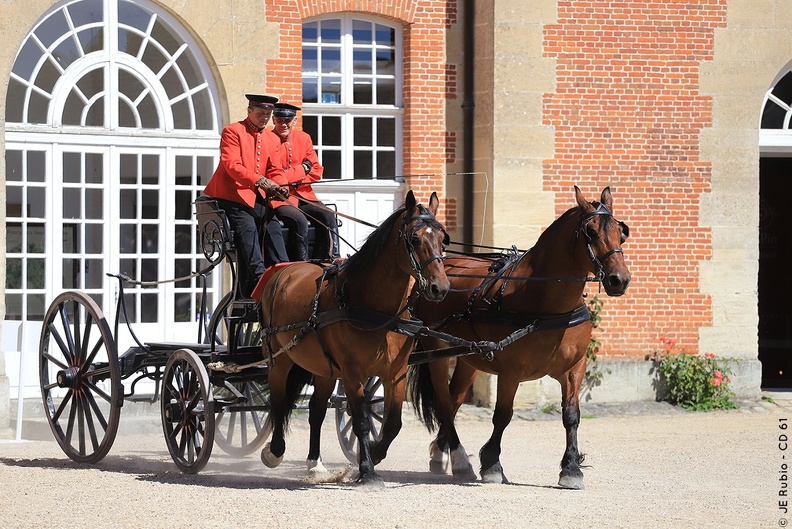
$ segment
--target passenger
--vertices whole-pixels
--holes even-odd
[[[276,210],[276,214],[289,231],[288,253],[291,260],[298,261],[313,259],[330,259],[338,249],[331,253],[331,232],[337,236],[337,226],[335,214],[322,204],[314,192],[311,184],[320,180],[323,174],[323,168],[320,164],[310,135],[304,131],[295,129],[297,112],[301,108],[285,103],[277,103],[273,112],[274,134],[280,139],[280,160],[284,175],[272,179],[286,188],[289,196],[287,201],[270,198],[270,203]],[[321,225],[315,223],[315,237],[313,251],[309,257],[307,236],[309,224],[308,218],[316,219]]]
[[[265,127],[271,116],[277,98],[265,95],[245,94],[248,101],[247,119],[227,125],[221,134],[219,164],[204,190],[205,194],[216,199],[220,207],[225,211],[234,232],[234,243],[238,254],[239,295],[248,298],[267,266],[288,260],[280,227],[277,222],[272,222],[274,213],[265,199],[283,193],[276,182],[284,179],[279,152],[280,144]],[[266,226],[263,256],[260,238],[262,226]]]

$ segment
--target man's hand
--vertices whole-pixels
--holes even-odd
[[[275,198],[283,200],[287,200],[289,195],[288,188],[280,186],[272,180],[262,176],[256,183],[257,187],[264,189],[265,193],[268,198]]]

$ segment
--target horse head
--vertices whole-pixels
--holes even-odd
[[[443,264],[445,247],[449,242],[449,237],[443,226],[435,218],[439,204],[439,199],[436,193],[432,193],[428,207],[418,204],[411,189],[406,196],[405,207],[399,238],[404,240],[406,252],[406,257],[409,262],[409,273],[415,278],[420,292],[428,301],[441,301],[448,292],[450,285]]]
[[[575,185],[576,200],[581,213],[578,235],[585,242],[587,254],[592,263],[595,276],[601,281],[606,293],[610,296],[620,296],[624,294],[631,279],[631,275],[624,260],[621,246],[627,239],[629,235],[629,229],[626,224],[613,218],[612,207],[612,196],[609,186],[603,190],[599,202],[590,202],[585,199],[580,189]]]

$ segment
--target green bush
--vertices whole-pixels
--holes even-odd
[[[665,388],[664,400],[691,410],[707,411],[717,409],[733,409],[738,407],[734,400],[734,393],[729,387],[731,380],[730,359],[717,359],[714,354],[692,355],[673,351],[676,345],[673,340],[661,336],[661,341],[665,346],[665,354],[656,353],[655,357],[658,362],[658,373]]]

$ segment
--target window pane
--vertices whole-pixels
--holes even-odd
[[[129,323],[138,323],[137,314],[137,298],[136,294],[124,293],[124,301],[126,309],[126,316]],[[135,277],[134,275],[129,277]]]
[[[341,118],[338,116],[328,116],[322,118],[322,139],[321,141],[322,145],[335,146],[341,146]]]
[[[372,23],[361,20],[353,20],[352,27],[353,44],[371,44],[372,40]]]
[[[101,259],[85,259],[85,273],[84,288],[101,288],[104,276],[104,261]]]
[[[384,25],[376,24],[376,44],[379,46],[396,46],[395,37],[395,29]]]
[[[137,211],[137,191],[133,189],[122,189],[120,192],[120,218],[125,219],[134,219],[138,218]]]
[[[80,225],[75,223],[64,223],[62,230],[63,232],[63,253],[82,253],[82,245],[80,235]]]
[[[376,73],[379,75],[395,75],[395,54],[394,50],[377,50],[376,55]]]
[[[7,258],[6,285],[6,289],[18,289],[22,288],[22,258]]]
[[[63,168],[62,179],[64,183],[77,183],[81,182],[81,157],[79,153],[67,152],[64,153],[62,158]]]
[[[341,74],[341,53],[340,49],[325,49],[327,48],[321,50],[321,73],[326,74],[330,73],[333,74]]]
[[[103,236],[104,226],[101,224],[85,224],[85,253],[92,254],[103,254]]]
[[[23,178],[22,169],[22,151],[16,150],[6,150],[6,172],[5,170],[6,181],[12,181],[21,182]]]
[[[326,150],[322,152],[321,158],[321,162],[324,168],[323,179],[341,179],[341,153],[338,151],[328,151]]]
[[[341,104],[341,84],[339,80],[333,79],[323,79],[322,86],[322,104]]]
[[[145,219],[157,219],[159,216],[159,190],[142,190],[142,208],[141,217]]]
[[[353,51],[353,74],[373,74],[373,69],[371,49],[363,49]]]
[[[46,157],[44,151],[27,151],[27,182],[45,182],[46,176]]]
[[[27,253],[38,253],[43,254],[46,250],[46,241],[45,236],[46,230],[44,224],[36,224],[30,223],[27,228]]]
[[[28,304],[27,319],[30,321],[43,321],[43,318],[46,311],[45,306],[45,296],[42,294],[32,294],[28,296]]]
[[[395,164],[395,152],[381,151],[377,153],[377,172],[376,177],[379,179],[391,179],[398,175],[395,174],[396,169]]]
[[[175,239],[175,253],[179,254],[192,253],[192,239],[193,227],[191,226],[179,225],[176,226]]]
[[[22,231],[23,223],[16,223],[8,222],[6,225],[6,251],[9,253],[22,253]]]
[[[303,128],[303,131],[310,135],[314,142],[317,142],[319,136],[318,133],[318,116],[309,116],[303,115],[303,120],[302,124]]]
[[[358,118],[354,118],[354,146],[373,146],[372,118],[364,118],[360,117]]]
[[[306,78],[304,77],[302,82],[303,100],[304,103],[318,103],[318,78]]]
[[[377,146],[395,147],[395,136],[396,132],[395,127],[396,122],[395,119],[383,118],[377,120]]]
[[[121,154],[120,159],[120,165],[119,169],[120,175],[120,184],[133,184],[137,183],[137,156],[128,154]]]
[[[6,304],[6,311],[5,320],[22,320],[22,294],[6,294],[5,298]]]
[[[354,154],[354,179],[371,179],[373,176],[373,166],[372,153],[369,151],[356,151]]]
[[[63,191],[63,218],[70,219],[80,219],[83,217],[82,212],[82,195],[80,189],[72,188],[65,188]]]
[[[191,322],[191,294],[187,293],[176,293],[174,296],[174,321],[179,322]]]
[[[137,250],[137,226],[134,224],[123,224],[119,226],[119,244],[121,253],[135,253]]]
[[[31,218],[37,218],[42,219],[46,218],[46,190],[42,187],[27,187],[28,216]]]
[[[302,40],[305,42],[316,42],[318,37],[318,22],[309,22],[303,24],[302,35]]]
[[[761,129],[782,129],[784,121],[787,112],[781,107],[777,105],[774,101],[768,100],[763,113],[761,121]]]
[[[45,259],[33,258],[27,258],[27,288],[37,289],[41,289],[45,288],[45,279],[46,263]]]
[[[158,312],[157,299],[159,297],[155,294],[141,294],[141,321],[145,323],[150,322],[156,322],[158,318],[157,316]]]
[[[96,153],[85,153],[85,183],[98,184],[103,183],[103,155]]]
[[[302,66],[303,72],[317,72],[318,68],[318,65],[317,58],[318,60],[317,51],[315,48],[311,48],[303,47],[302,52]]]
[[[333,19],[331,20],[325,20],[321,21],[321,42],[325,44],[328,43],[340,43],[341,37],[341,19]]]
[[[120,269],[120,273],[125,274],[134,279],[138,278],[137,260],[133,259],[121,259],[119,262]]]
[[[372,87],[372,79],[361,80],[357,78],[354,83],[354,104],[373,104]]]
[[[156,281],[158,278],[158,260],[154,259],[141,259],[141,280],[149,282]]]
[[[141,226],[143,241],[142,240],[143,247],[142,249],[143,253],[157,253],[159,248],[158,244],[159,226],[155,224],[153,225],[147,225],[145,224]]]
[[[85,212],[85,218],[90,219],[103,219],[103,190],[99,189],[86,189],[85,192],[86,205]]]
[[[62,259],[63,275],[63,287],[67,289],[75,289],[82,288],[82,286],[79,282],[79,277],[80,259]]]
[[[378,79],[377,84],[377,99],[376,104],[381,105],[395,105],[395,81],[392,79]]]

